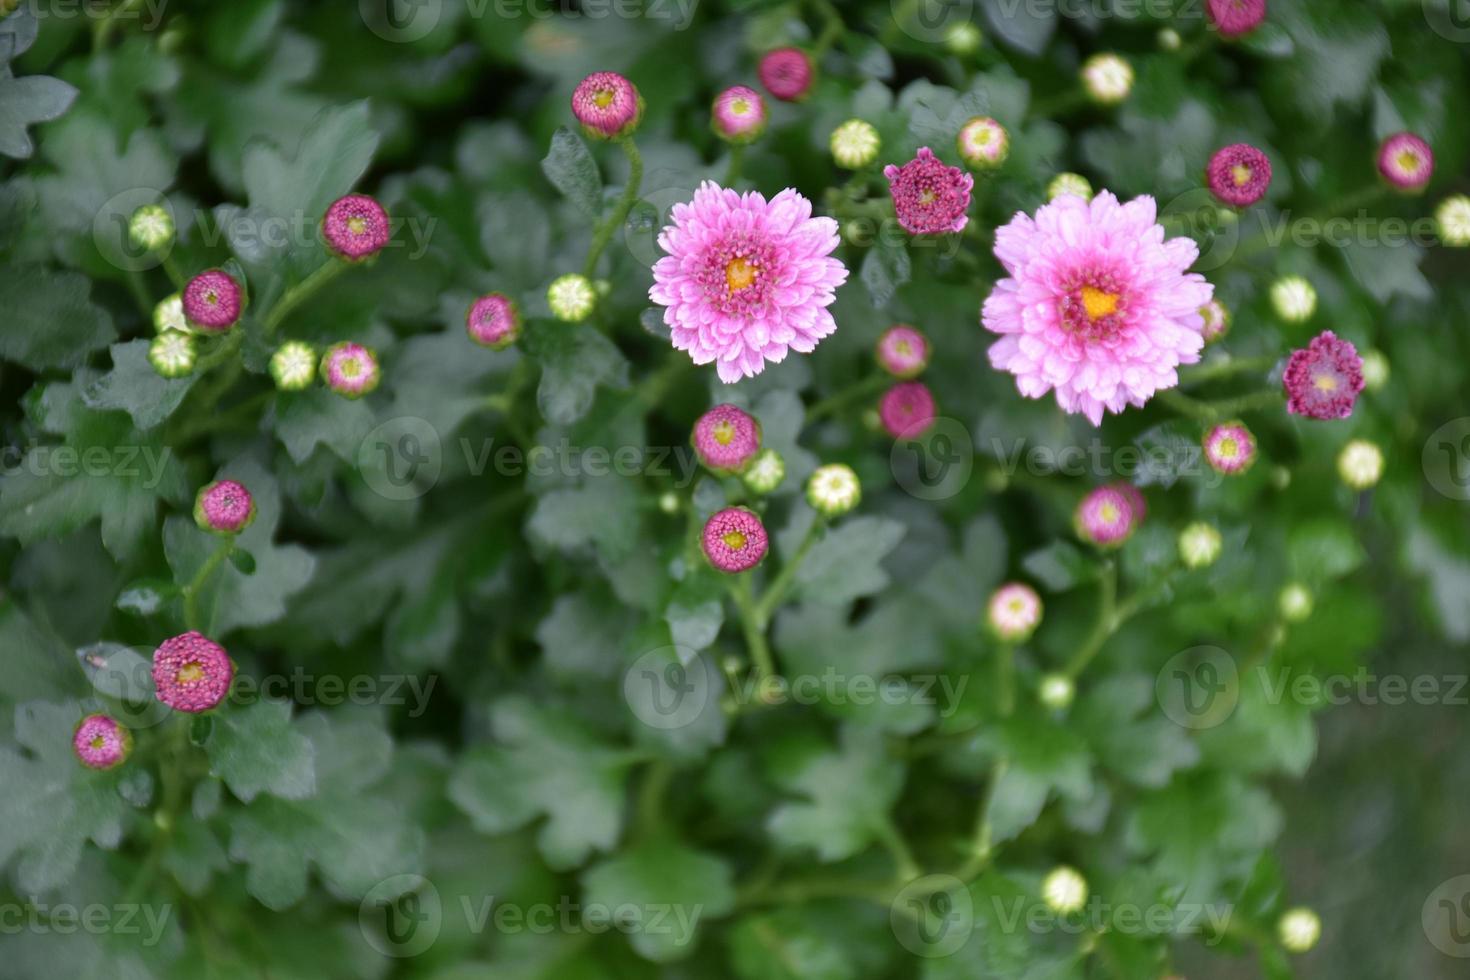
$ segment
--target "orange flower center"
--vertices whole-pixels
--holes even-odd
[[[615,101],[616,97],[615,91],[609,88],[599,89],[593,96],[593,101],[596,106],[601,109],[606,109]]]
[[[721,421],[716,424],[712,431],[713,438],[722,446],[728,446],[733,440],[735,436],[735,427],[730,421]]]
[[[1231,172],[1232,178],[1237,187],[1245,186],[1251,179],[1252,173],[1249,167],[1243,164],[1237,164],[1231,168]]]
[[[191,662],[180,668],[176,674],[175,681],[180,684],[194,684],[204,679],[205,673],[201,665],[197,662]]]
[[[732,293],[741,291],[753,285],[759,273],[759,268],[743,257],[737,257],[728,263],[726,269],[727,286]]]
[[[354,236],[360,236],[365,233],[367,226],[365,219],[360,216],[354,216],[349,218],[347,223],[348,229]]]
[[[1097,320],[1115,312],[1119,303],[1119,296],[1090,286],[1083,286],[1081,290],[1081,296],[1084,308],[1090,320]]]

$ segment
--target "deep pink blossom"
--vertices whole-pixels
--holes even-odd
[[[159,700],[170,707],[188,713],[198,713],[212,709],[222,702],[228,694],[235,672],[234,665],[224,648],[197,632],[192,631],[168,639],[158,647],[153,656],[152,675]]]
[[[771,51],[762,57],[758,67],[758,74],[761,82],[775,98],[785,101],[800,101],[810,92],[814,76],[813,64],[806,52],[794,47],[783,47]]]
[[[948,166],[938,159],[928,147],[921,147],[915,158],[902,166],[888,165],[884,170],[900,225],[912,235],[933,235],[963,231],[968,221],[967,211],[974,182],[972,175],[957,167]]]
[[[935,401],[929,388],[921,382],[913,381],[895,385],[884,394],[879,407],[879,417],[885,429],[896,438],[916,438],[929,428],[936,415]]]
[[[1233,38],[1241,36],[1256,28],[1266,17],[1266,0],[1207,0],[1206,10],[1211,22],[1224,38]]]
[[[1358,396],[1365,386],[1361,359],[1352,343],[1339,338],[1331,331],[1324,331],[1310,342],[1307,348],[1295,350],[1291,354],[1282,378],[1288,401],[1287,408],[1290,413],[1320,420],[1342,419],[1350,416]]]
[[[350,194],[336,200],[326,211],[322,224],[322,234],[329,248],[340,257],[349,261],[361,261],[378,253],[389,243],[391,231],[389,217],[381,205],[374,198],[360,194]]]
[[[1272,171],[1269,159],[1263,151],[1247,143],[1237,143],[1223,147],[1213,155],[1207,167],[1206,175],[1210,190],[1222,202],[1238,207],[1244,207],[1256,203],[1265,195],[1271,181]]]
[[[768,535],[758,515],[746,508],[732,507],[713,514],[706,523],[702,535],[703,550],[713,566],[720,571],[732,573],[748,570],[760,562],[768,548]]]

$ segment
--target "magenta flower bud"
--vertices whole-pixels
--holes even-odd
[[[321,360],[320,373],[325,384],[334,391],[350,399],[356,399],[373,391],[380,381],[380,370],[376,355],[372,349],[353,342],[342,342],[333,345],[327,349]]]
[[[1264,196],[1270,184],[1272,171],[1269,159],[1263,151],[1247,143],[1237,143],[1223,147],[1212,156],[1206,171],[1208,185],[1213,194],[1222,202],[1237,207],[1244,207],[1254,204]]]
[[[194,508],[194,518],[200,529],[214,533],[228,535],[237,534],[249,526],[255,518],[256,510],[252,496],[242,484],[232,480],[223,480],[209,483],[198,492]]]
[[[912,235],[934,235],[962,231],[968,222],[967,211],[974,182],[973,176],[957,167],[948,166],[936,158],[929,147],[921,147],[915,158],[901,167],[890,165],[884,168],[883,175],[889,181],[890,191],[900,225]]]
[[[375,255],[388,244],[390,237],[390,224],[388,214],[374,198],[360,194],[350,194],[336,200],[327,210],[322,221],[322,235],[330,250],[343,259],[352,262],[362,261]]]
[[[721,404],[711,409],[696,421],[692,434],[692,443],[703,465],[717,473],[736,473],[742,470],[761,449],[761,430],[758,421],[735,405]]]
[[[1030,637],[1040,622],[1042,615],[1042,601],[1034,589],[1024,583],[1012,582],[1001,586],[991,596],[987,606],[987,624],[997,637],[1007,643],[1021,643]]]
[[[897,324],[887,330],[879,339],[876,350],[877,361],[883,369],[897,378],[907,380],[918,376],[926,367],[930,358],[930,350],[928,340],[920,331],[906,324]]]
[[[1361,359],[1352,343],[1339,338],[1331,331],[1325,331],[1310,342],[1307,348],[1292,351],[1283,376],[1283,384],[1287,397],[1287,408],[1290,413],[1320,420],[1342,419],[1351,415],[1356,399],[1365,386]]]
[[[759,563],[768,551],[768,536],[759,516],[749,509],[732,507],[720,511],[711,516],[704,526],[702,537],[703,549],[712,566],[721,572],[734,573],[746,571]]]
[[[182,294],[183,312],[189,324],[198,330],[214,334],[226,332],[238,322],[243,308],[243,292],[239,283],[222,269],[209,269],[197,275],[187,283]]]
[[[914,381],[895,385],[884,394],[879,407],[879,417],[884,428],[895,438],[914,439],[930,428],[936,413],[935,401],[929,388],[921,382]]]
[[[1235,421],[1214,426],[1203,436],[1202,447],[1207,461],[1212,468],[1225,475],[1237,475],[1249,469],[1256,457],[1256,443],[1253,435],[1243,423]]]
[[[777,99],[790,102],[800,101],[808,95],[813,84],[815,72],[811,57],[804,51],[795,47],[782,47],[769,52],[762,57],[758,67],[758,75],[762,84]]]
[[[1135,527],[1142,523],[1147,514],[1147,506],[1145,498],[1140,489],[1126,480],[1122,480],[1109,483],[1108,487],[1121,493],[1129,503],[1131,509]]]
[[[515,302],[502,293],[491,293],[477,299],[468,310],[466,321],[466,329],[469,336],[474,342],[495,350],[505,349],[515,343],[521,330],[521,317]]]
[[[1074,521],[1078,535],[1084,540],[1101,547],[1109,548],[1121,546],[1135,530],[1139,522],[1129,495],[1123,491],[1120,485],[1115,484],[1094,489],[1083,498],[1076,511]]]
[[[1203,322],[1201,333],[1206,343],[1212,343],[1222,338],[1228,331],[1230,323],[1230,311],[1219,299],[1213,299],[1199,309]]]
[[[616,139],[633,133],[641,120],[645,104],[637,88],[624,76],[615,72],[603,71],[588,75],[575,89],[571,101],[572,111],[589,137],[600,139]]]
[[[714,101],[712,109],[712,128],[719,137],[734,144],[744,144],[754,141],[765,131],[767,120],[767,110],[763,99],[758,92],[746,86],[735,86],[722,91]]]
[[[1266,0],[1207,0],[1206,9],[1209,20],[1224,38],[1233,39],[1248,33],[1255,28],[1266,18]]]
[[[1434,155],[1428,143],[1418,136],[1408,132],[1401,132],[1390,136],[1380,145],[1377,161],[1378,169],[1385,179],[1396,188],[1407,191],[1420,191],[1427,185],[1432,177],[1434,165]]]
[[[158,647],[153,656],[152,673],[159,701],[176,710],[188,713],[198,713],[210,710],[219,705],[227,696],[234,677],[235,667],[224,648],[197,632],[192,631],[168,639]]]
[[[73,748],[77,759],[86,767],[97,770],[106,770],[116,767],[126,760],[133,747],[133,739],[129,730],[107,715],[93,714],[84,718],[74,731]]]

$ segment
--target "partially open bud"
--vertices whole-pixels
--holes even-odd
[[[720,93],[715,99],[712,109],[712,128],[718,137],[736,145],[751,143],[764,132],[767,122],[766,104],[758,92],[745,86],[733,86]]]
[[[1199,310],[1204,321],[1202,329],[1202,334],[1206,343],[1211,343],[1223,338],[1228,331],[1230,322],[1230,314],[1228,308],[1217,299],[1213,299]]]
[[[597,294],[591,281],[585,276],[575,273],[567,273],[555,279],[548,288],[547,299],[553,315],[565,322],[580,322],[590,316],[596,306]]]
[[[802,101],[810,92],[815,78],[815,70],[810,56],[799,48],[783,47],[771,51],[762,57],[758,67],[758,73],[761,83],[777,98],[784,101]]]
[[[713,407],[696,421],[691,436],[691,441],[702,464],[717,474],[738,473],[749,463],[761,448],[761,432],[758,420],[733,404],[723,404]]]
[[[1187,568],[1198,569],[1210,566],[1219,558],[1222,548],[1222,539],[1220,533],[1212,524],[1202,521],[1197,521],[1186,526],[1179,536],[1178,547],[1181,560]]]
[[[195,329],[207,333],[224,333],[238,322],[244,307],[244,293],[239,283],[222,269],[210,269],[197,275],[187,283],[182,293],[182,307],[186,318]]]
[[[751,510],[733,506],[717,512],[706,522],[702,535],[702,546],[705,554],[713,567],[722,572],[735,573],[746,571],[759,563],[768,550],[768,536],[760,517]]]
[[[930,360],[930,346],[926,337],[918,330],[906,324],[896,324],[884,332],[877,343],[876,354],[878,364],[888,373],[900,379],[907,380],[916,377],[923,372]]]
[[[1081,76],[1084,87],[1089,97],[1098,104],[1108,106],[1122,103],[1130,94],[1134,79],[1134,73],[1130,64],[1119,55],[1112,53],[1100,53],[1092,56],[1082,65]]]
[[[173,330],[168,330],[158,335],[149,343],[148,360],[158,374],[166,378],[177,378],[186,376],[194,370],[197,359],[195,339],[191,334]]]
[[[1075,685],[1070,677],[1059,673],[1050,673],[1041,677],[1038,688],[1038,698],[1042,705],[1055,711],[1061,711],[1070,706],[1075,696]]]
[[[930,428],[936,416],[936,405],[930,389],[921,382],[911,381],[895,385],[884,394],[879,407],[879,414],[882,426],[896,439],[915,439]]]
[[[228,695],[235,673],[234,665],[224,648],[197,632],[192,631],[171,638],[159,646],[153,656],[152,673],[158,700],[176,710],[188,713],[200,713],[217,707]]]
[[[1283,947],[1290,952],[1299,954],[1310,951],[1317,943],[1321,934],[1321,922],[1319,917],[1313,910],[1303,907],[1291,908],[1283,914],[1278,922],[1278,936]]]
[[[784,480],[786,472],[783,459],[779,453],[773,449],[766,448],[758,452],[751,460],[741,475],[742,481],[752,493],[764,495],[774,492]]]
[[[1340,477],[1347,486],[1356,490],[1366,490],[1376,485],[1381,478],[1384,468],[1384,458],[1382,450],[1373,442],[1363,439],[1354,439],[1344,445],[1337,459],[1337,466]]]
[[[364,261],[374,256],[388,244],[391,234],[389,217],[383,207],[372,197],[360,194],[349,194],[338,199],[327,209],[322,221],[322,236],[329,249],[340,258],[350,262]]]
[[[144,205],[133,212],[129,221],[128,232],[130,241],[137,247],[150,252],[161,252],[174,243],[176,230],[173,218],[168,209],[161,205]]]
[[[196,523],[203,531],[230,536],[240,533],[252,523],[256,515],[256,508],[251,494],[242,484],[233,480],[220,480],[208,484],[197,493],[193,514]]]
[[[1310,319],[1315,312],[1317,300],[1316,290],[1308,280],[1301,276],[1291,275],[1277,279],[1270,287],[1270,299],[1277,316],[1289,323],[1300,323]]]
[[[320,374],[325,384],[333,391],[351,399],[359,398],[376,389],[380,379],[380,370],[376,354],[371,348],[353,342],[343,342],[330,346],[323,355],[320,366]]]
[[[855,118],[842,123],[832,133],[830,139],[830,149],[835,162],[843,168],[855,170],[871,164],[876,159],[881,148],[881,139],[876,128],[864,120]]]
[[[272,356],[269,365],[269,371],[278,389],[285,391],[300,391],[311,387],[316,378],[318,361],[317,353],[311,345],[301,341],[288,341],[279,347]]]
[[[1116,484],[1096,488],[1087,494],[1079,504],[1074,517],[1077,533],[1083,540],[1103,548],[1120,547],[1132,534],[1143,518],[1135,511],[1135,502]]]
[[[520,334],[521,320],[518,308],[513,300],[501,293],[490,293],[475,300],[466,314],[466,330],[470,338],[476,343],[494,350],[502,350],[514,344]]]
[[[122,764],[128,758],[133,746],[133,739],[129,730],[107,715],[93,714],[84,718],[74,731],[73,740],[74,755],[86,767],[97,770],[108,770]]]
[[[1009,150],[1009,136],[1004,126],[995,119],[988,117],[974,117],[961,128],[957,138],[958,151],[962,159],[973,169],[991,169],[1001,166],[1007,158]]]
[[[1087,882],[1080,873],[1068,866],[1059,866],[1049,873],[1042,882],[1042,896],[1047,906],[1055,912],[1062,914],[1075,913],[1084,907],[1088,894]]]
[[[1434,155],[1428,143],[1414,133],[1402,132],[1388,137],[1380,146],[1377,163],[1379,171],[1386,181],[1395,188],[1411,193],[1423,190],[1431,180],[1434,168]]]
[[[587,135],[595,139],[616,139],[631,134],[637,127],[644,112],[644,100],[635,86],[627,78],[616,72],[603,71],[589,75],[576,87],[571,100],[572,110]]]
[[[1225,475],[1238,475],[1248,470],[1256,459],[1256,442],[1252,432],[1241,422],[1233,421],[1214,426],[1203,436],[1202,447],[1206,460],[1213,469]]]
[[[808,502],[817,512],[830,519],[844,515],[854,509],[861,500],[861,489],[859,480],[855,472],[846,464],[829,464],[817,468],[808,480],[806,494]]]
[[[999,587],[991,596],[987,604],[986,625],[994,635],[1005,643],[1016,644],[1025,642],[1033,633],[1041,621],[1043,610],[1042,601],[1034,589],[1024,583],[1012,582]]]
[[[1282,618],[1291,623],[1300,623],[1309,618],[1313,610],[1314,602],[1311,592],[1301,583],[1289,583],[1282,590],[1278,598],[1278,606]]]
[[[1049,183],[1046,191],[1049,201],[1054,201],[1065,195],[1077,196],[1085,200],[1090,200],[1094,191],[1090,183],[1083,175],[1070,172],[1063,172],[1054,177]]]

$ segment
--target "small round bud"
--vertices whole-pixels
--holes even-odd
[[[1243,36],[1256,28],[1266,18],[1266,0],[1207,0],[1206,11],[1211,26],[1218,31],[1223,38],[1230,40]]]
[[[721,404],[709,410],[696,421],[691,434],[691,442],[702,464],[717,474],[739,473],[761,448],[761,430],[759,422],[745,411],[732,404]]]
[[[181,293],[175,293],[156,304],[153,313],[153,321],[156,332],[160,334],[170,331],[175,331],[183,333],[193,333],[184,314]]]
[[[918,330],[906,324],[897,324],[885,331],[878,341],[876,348],[877,362],[883,370],[902,380],[912,379],[922,373],[930,360],[930,346],[925,336]]]
[[[1317,943],[1321,934],[1321,922],[1319,916],[1309,908],[1298,907],[1290,909],[1283,914],[1278,922],[1278,936],[1282,946],[1290,952],[1299,954],[1310,951]]]
[[[760,451],[752,458],[742,474],[742,481],[752,493],[764,495],[774,492],[784,480],[786,473],[783,459],[777,451],[767,448]]]
[[[768,550],[768,536],[759,516],[747,508],[733,507],[716,512],[707,520],[702,533],[702,546],[705,554],[713,567],[722,572],[735,573],[746,571],[759,563]]]
[[[1337,467],[1340,477],[1347,486],[1355,490],[1367,490],[1376,485],[1382,477],[1384,466],[1384,456],[1382,450],[1373,442],[1363,439],[1354,439],[1344,445],[1337,458]]]
[[[156,336],[149,345],[148,360],[158,374],[166,378],[177,378],[186,376],[194,370],[197,358],[195,339],[192,335],[178,331],[168,330]]]
[[[759,138],[765,130],[767,123],[767,112],[765,102],[759,93],[747,86],[733,86],[720,93],[715,99],[712,109],[712,130],[722,139],[736,145],[747,144]]]
[[[1202,440],[1202,447],[1206,460],[1213,469],[1225,475],[1238,475],[1248,470],[1255,460],[1257,454],[1255,437],[1242,422],[1234,421],[1217,425],[1208,430]]]
[[[320,374],[324,382],[331,390],[350,399],[359,398],[375,390],[380,380],[380,369],[376,354],[371,348],[352,342],[341,342],[327,348],[320,363]]]
[[[664,491],[659,497],[657,502],[660,511],[665,514],[670,515],[677,514],[681,508],[681,499],[679,495],[673,491]]]
[[[997,638],[1006,643],[1015,644],[1022,643],[1029,639],[1041,621],[1043,612],[1042,601],[1036,591],[1024,583],[1012,582],[1001,586],[990,597],[987,604],[986,625]]]
[[[1365,389],[1371,391],[1381,390],[1387,383],[1390,373],[1390,366],[1386,355],[1377,350],[1366,350],[1361,355],[1361,372],[1363,376]]]
[[[1081,78],[1088,96],[1096,103],[1106,106],[1115,105],[1125,100],[1130,94],[1134,79],[1133,69],[1127,61],[1115,53],[1098,53],[1087,59],[1081,70]]]
[[[973,169],[993,169],[1002,165],[1008,156],[1009,148],[1009,136],[1004,126],[995,119],[988,117],[974,117],[960,129],[957,139],[957,146],[960,157]]]
[[[830,149],[835,162],[843,168],[855,170],[871,164],[876,159],[881,148],[881,140],[877,129],[865,120],[855,118],[842,123],[832,133],[830,139]]]
[[[572,111],[589,137],[596,139],[618,139],[634,132],[642,118],[645,106],[643,98],[633,83],[619,73],[604,71],[589,75],[575,88],[571,101]]]
[[[808,95],[814,82],[815,70],[811,59],[807,53],[796,47],[784,47],[770,51],[762,57],[758,67],[758,75],[761,82],[775,98],[785,101],[800,101]]]
[[[1178,548],[1181,560],[1187,568],[1198,569],[1210,566],[1219,558],[1222,548],[1222,538],[1220,533],[1212,524],[1202,521],[1196,521],[1186,526],[1180,534],[1178,541]]]
[[[1047,906],[1055,912],[1062,914],[1075,913],[1084,907],[1088,894],[1087,882],[1080,873],[1068,866],[1059,866],[1050,872],[1042,882],[1042,896]]]
[[[975,24],[968,20],[961,20],[951,26],[946,32],[943,39],[943,46],[948,52],[957,56],[964,56],[972,54],[978,50],[983,42],[983,34]]]
[[[1438,228],[1438,234],[1442,244],[1452,247],[1463,247],[1470,246],[1470,196],[1460,194],[1446,198],[1436,209],[1434,217]]]
[[[1315,312],[1317,300],[1316,290],[1308,280],[1299,275],[1291,275],[1277,279],[1270,287],[1270,299],[1277,316],[1288,323],[1298,323],[1308,321]]]
[[[188,713],[200,713],[218,706],[227,696],[235,674],[235,667],[224,648],[197,632],[192,631],[168,639],[157,648],[153,656],[151,672],[158,700],[176,710]]]
[[[284,391],[300,391],[311,387],[316,377],[318,360],[316,351],[311,345],[301,341],[288,341],[279,347],[272,356],[269,363],[269,370],[277,388]]]
[[[466,314],[466,329],[471,341],[494,350],[503,350],[516,342],[521,328],[520,313],[514,301],[502,293],[490,293],[475,300]]]
[[[806,486],[806,495],[808,502],[817,512],[830,519],[844,515],[854,509],[861,500],[861,489],[859,480],[855,472],[846,464],[828,464],[819,467],[811,474]]]
[[[1301,623],[1311,616],[1314,606],[1314,600],[1310,591],[1303,584],[1294,582],[1286,585],[1279,594],[1278,605],[1282,618],[1291,623]]]
[[[1169,52],[1174,52],[1179,50],[1182,44],[1182,39],[1177,30],[1165,27],[1158,32],[1157,42],[1160,49]]]
[[[1060,197],[1066,195],[1076,196],[1089,201],[1094,193],[1090,182],[1082,175],[1070,172],[1064,172],[1055,176],[1048,184],[1046,193],[1049,201],[1054,201]]]
[[[1117,483],[1093,489],[1080,501],[1074,516],[1074,524],[1079,537],[1088,542],[1103,548],[1118,548],[1130,537],[1141,521],[1142,515],[1137,511],[1135,502]]]
[[[161,252],[173,243],[176,230],[173,218],[168,209],[161,205],[154,204],[140,207],[134,211],[129,221],[128,232],[130,241],[138,248],[151,252]]]
[[[552,312],[557,318],[565,322],[580,322],[590,316],[596,304],[597,294],[591,281],[585,276],[575,273],[567,273],[555,279],[548,288],[547,299]]]
[[[96,770],[108,770],[122,764],[130,754],[133,746],[133,739],[129,730],[107,715],[93,714],[83,718],[74,731],[72,744],[75,756],[86,767]]]
[[[1271,182],[1272,170],[1269,158],[1258,148],[1246,143],[1235,143],[1219,149],[1211,158],[1206,169],[1207,184],[1215,197],[1222,202],[1237,208],[1252,205],[1264,197]]]
[[[338,199],[329,206],[322,220],[321,233],[326,245],[335,255],[349,262],[364,261],[374,256],[388,244],[392,233],[389,218],[383,207],[372,197],[360,194],[349,194]]]
[[[1075,685],[1070,677],[1059,673],[1048,673],[1040,679],[1038,690],[1038,699],[1043,706],[1055,711],[1062,711],[1070,706],[1075,696]]]
[[[911,381],[895,385],[886,392],[880,401],[879,414],[883,428],[896,439],[915,439],[930,428],[936,415],[936,406],[931,390],[921,382]]]
[[[1224,337],[1228,331],[1230,323],[1230,313],[1227,307],[1217,299],[1213,299],[1199,310],[1203,320],[1202,334],[1206,343],[1212,343]]]
[[[187,320],[197,331],[214,334],[226,332],[238,322],[244,308],[244,293],[239,283],[222,269],[210,269],[197,275],[187,283],[182,293],[182,307]]]
[[[1379,172],[1393,188],[1412,193],[1422,191],[1430,181],[1434,168],[1434,154],[1426,141],[1413,133],[1401,132],[1388,137],[1380,146],[1377,161]]]
[[[255,520],[256,510],[252,495],[242,484],[233,480],[222,480],[213,482],[200,489],[196,497],[193,514],[197,526],[208,532],[225,535],[239,534]]]

